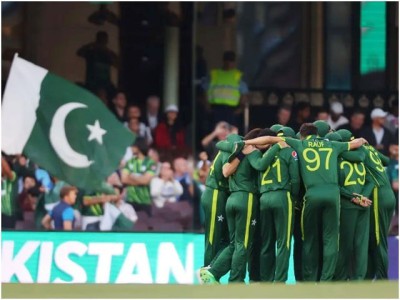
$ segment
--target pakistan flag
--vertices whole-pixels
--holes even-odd
[[[14,59],[4,93],[2,107],[2,150],[8,154],[16,154],[23,153],[42,168],[46,169],[50,174],[73,185],[83,188],[97,188],[98,184],[116,169],[128,146],[134,142],[134,135],[118,121],[98,98],[91,93],[53,74],[42,68],[16,56]]]

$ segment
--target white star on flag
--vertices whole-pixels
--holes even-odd
[[[253,221],[252,219],[251,225],[254,226],[255,226],[257,222],[256,223],[256,219],[254,219]]]
[[[224,218],[223,215],[219,215],[221,216],[217,216],[218,220],[218,222],[223,222]]]
[[[93,126],[88,124],[86,125],[90,132],[90,134],[88,138],[88,141],[90,141],[94,139],[100,144],[102,144],[103,143],[102,138],[103,135],[106,134],[107,131],[101,128],[100,125],[99,120],[96,120]]]

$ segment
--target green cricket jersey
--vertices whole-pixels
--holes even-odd
[[[127,172],[130,174],[143,175],[147,173],[154,175],[156,170],[156,165],[154,161],[147,157],[142,160],[137,158],[133,158],[128,161],[124,167],[123,172]],[[127,201],[133,203],[142,204],[146,204],[151,205],[151,198],[149,185],[135,186],[129,185],[127,188]]]
[[[8,216],[12,216],[16,214],[17,205],[16,205],[18,193],[18,182],[16,173],[13,170],[12,173],[13,178],[11,180],[7,178],[3,178],[2,181],[2,187],[1,185],[2,190],[1,213]]]
[[[252,193],[258,193],[258,183],[257,185],[258,171],[251,165],[247,156],[245,156],[237,168],[235,172],[229,178],[229,188],[230,192],[235,192],[242,191]]]
[[[259,175],[260,193],[279,190],[285,190],[290,191],[293,196],[297,197],[299,193],[300,183],[300,178],[297,153],[293,149],[288,147],[281,149],[280,148],[278,143],[272,147],[262,156],[260,151],[254,151],[248,155],[251,165],[255,167],[260,172]]]
[[[214,159],[209,171],[206,181],[205,185],[210,188],[215,189],[217,189],[223,191],[229,191],[229,184],[228,179],[223,176],[222,169],[224,164],[227,160],[229,156],[229,153],[220,150]]]
[[[351,199],[355,197],[353,193],[359,194],[369,198],[372,191],[374,187],[374,183],[370,174],[366,170],[364,163],[355,163],[340,159],[339,160],[339,179],[341,198],[341,207],[348,209],[367,209],[351,202]]]
[[[386,185],[390,185],[383,163],[388,163],[388,158],[383,155],[373,147],[369,145],[365,145],[361,147],[365,154],[365,158],[364,162],[365,166],[372,176],[376,186],[380,187]]]
[[[331,141],[315,136],[309,136],[304,140],[298,140],[290,138],[283,138],[298,154],[299,158],[301,175],[306,188],[306,189],[322,185],[338,185],[338,171],[337,167],[339,154],[350,149],[350,143],[346,142],[347,143]]]

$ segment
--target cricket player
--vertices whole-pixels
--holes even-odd
[[[371,175],[367,172],[363,162],[351,162],[339,156],[339,174],[340,196],[340,230],[339,251],[334,280],[364,280],[366,275],[368,259],[369,225],[370,215],[370,206],[372,202],[369,198],[374,185]],[[340,141],[349,142],[349,138],[342,139],[342,136],[335,132],[326,134],[326,138],[332,141]]]
[[[277,143],[283,140],[292,147],[297,153],[299,158],[301,175],[305,185],[306,191],[301,219],[303,246],[302,259],[303,257],[303,277],[304,281],[327,281],[332,280],[337,262],[339,234],[339,203],[340,191],[338,185],[338,174],[337,163],[339,155],[345,151],[355,149],[368,142],[364,139],[360,138],[347,143],[343,143],[325,140],[321,138],[317,137],[317,128],[311,123],[305,123],[300,127],[301,141],[284,137],[272,137],[268,136],[244,141],[244,145],[260,145]],[[320,241],[323,241],[323,260],[321,277],[319,278],[318,270],[320,251],[319,247]],[[322,238],[319,233],[320,227],[322,231]]]
[[[288,270],[291,245],[291,239],[293,228],[293,216],[294,218],[293,198],[296,198],[299,192],[300,178],[297,153],[291,148],[284,143],[276,145],[280,150],[275,154],[273,149],[269,150],[261,158],[261,152],[252,147],[247,147],[243,151],[248,157],[252,165],[254,165],[259,172],[260,191],[261,195],[260,202],[261,246],[260,263],[260,278],[262,282],[286,282]],[[294,137],[295,133],[290,127],[282,127],[278,132],[278,136]],[[275,136],[272,130],[270,136]]]
[[[205,229],[205,242],[204,265],[205,267],[209,266],[218,253],[226,247],[229,243],[229,236],[225,210],[226,204],[229,194],[229,186],[228,179],[223,176],[222,169],[223,165],[227,162],[230,152],[225,152],[220,150],[214,159],[209,171],[206,181],[206,188],[201,197],[201,205],[204,211],[205,219],[204,225]],[[231,143],[241,140],[240,136],[236,134],[229,134],[226,140]]]

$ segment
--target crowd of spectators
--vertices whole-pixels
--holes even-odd
[[[203,216],[200,207],[200,199],[211,163],[217,152],[216,143],[225,139],[231,133],[239,133],[238,128],[224,121],[219,121],[211,132],[201,139],[201,149],[197,149],[198,156],[194,157],[189,146],[185,144],[185,128],[180,125],[178,106],[171,104],[166,106],[162,115],[160,98],[154,95],[148,96],[143,114],[141,107],[133,103],[129,104],[124,93],[119,90],[109,102],[111,111],[119,121],[137,135],[134,145],[127,148],[118,169],[108,178],[101,190],[95,192],[78,189],[75,203],[69,204],[74,210],[74,221],[71,228],[81,230],[180,231],[202,231]],[[300,103],[293,115],[291,106],[282,106],[278,111],[276,119],[265,123],[266,128],[275,122],[289,126],[296,130],[304,122],[316,120],[325,120],[335,129],[349,129],[357,136],[362,136],[384,154],[390,156],[391,162],[387,170],[393,189],[398,193],[398,104],[394,101],[392,110],[389,114],[378,108],[374,109],[368,114],[361,110],[355,110],[345,117],[342,104],[334,101],[328,110],[321,109],[312,117],[309,103]],[[53,177],[22,155],[12,157],[3,156],[3,160],[18,177],[18,195],[16,201],[17,207],[15,215],[16,224],[7,224],[6,228],[27,229],[63,228],[59,223],[51,225],[48,219],[62,201],[59,194],[68,184]],[[393,220],[392,233],[398,233],[397,217]],[[365,123],[370,120],[370,124]]]

